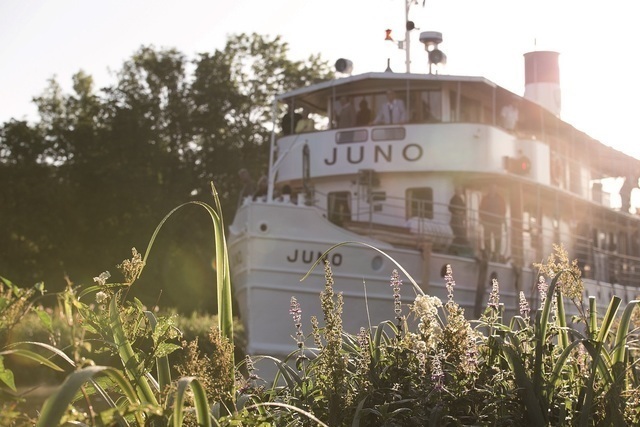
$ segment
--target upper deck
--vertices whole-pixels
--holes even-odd
[[[449,170],[491,173],[509,173],[505,157],[514,158],[524,155],[531,161],[531,169],[522,176],[543,185],[560,188],[586,199],[593,199],[593,184],[606,178],[637,177],[640,170],[640,161],[603,144],[586,135],[536,103],[515,94],[482,77],[387,73],[368,73],[331,80],[289,92],[278,97],[273,126],[280,131],[277,138],[279,160],[275,158],[279,179],[294,179],[302,174],[300,156],[293,154],[307,144],[311,152],[313,176],[354,173],[357,169],[372,168],[384,171],[403,170]],[[403,122],[391,126],[375,123],[375,117],[386,102],[386,91],[393,91],[406,108]],[[339,120],[343,96],[353,107],[356,114],[354,122],[345,127]],[[313,123],[313,127],[298,126],[299,119],[308,117]],[[368,119],[361,119],[360,114],[366,102],[369,112]],[[286,106],[295,111],[297,115],[285,115]]]

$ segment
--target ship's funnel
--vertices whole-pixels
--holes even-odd
[[[559,78],[559,53],[552,51],[535,51],[524,54],[525,62],[525,88],[524,97],[529,100],[538,104],[547,109],[555,115],[560,117],[561,107],[561,94]]]

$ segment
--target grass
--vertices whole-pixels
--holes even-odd
[[[128,291],[142,273],[156,237],[164,223],[186,204],[171,211],[158,226],[143,257],[136,251],[119,266],[124,280],[112,283],[108,274],[97,275],[94,285],[67,289],[58,296],[57,318],[37,307],[42,285],[24,291],[5,279],[0,287],[0,330],[6,342],[0,349],[1,425],[169,426],[193,425],[212,426],[317,426],[536,425],[637,425],[640,420],[640,373],[638,369],[637,327],[640,323],[636,300],[622,308],[620,298],[613,297],[603,316],[592,297],[585,300],[580,271],[561,246],[539,267],[541,306],[533,311],[522,294],[519,315],[505,320],[498,282],[494,281],[485,312],[477,319],[466,319],[464,311],[455,301],[455,274],[449,267],[444,280],[449,293],[446,302],[425,294],[399,264],[390,276],[389,302],[396,316],[369,329],[365,326],[356,332],[343,330],[342,318],[348,310],[335,286],[330,264],[325,262],[325,288],[320,295],[323,317],[306,319],[294,295],[291,301],[292,352],[284,361],[265,356],[279,367],[275,378],[260,379],[252,366],[256,358],[245,357],[236,364],[237,335],[234,331],[229,270],[222,217],[214,188],[215,208],[196,201],[212,219],[216,249],[216,262],[219,317],[210,320],[208,335],[186,341],[180,330],[185,321],[174,314],[150,312],[140,300],[128,298]],[[8,358],[30,360],[52,371],[63,371],[64,382],[43,404],[36,419],[20,410],[14,373],[4,361]],[[36,335],[23,342],[8,339],[10,331],[36,318],[49,336]],[[403,302],[403,278],[411,283],[413,300]],[[565,304],[576,304],[579,317],[568,320],[565,315]],[[59,321],[67,326],[62,336],[55,333]]]

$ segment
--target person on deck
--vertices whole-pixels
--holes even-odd
[[[506,208],[505,202],[501,195],[497,192],[497,187],[492,184],[487,195],[482,200],[480,204],[479,211],[480,221],[482,225],[484,234],[484,250],[489,255],[489,259],[495,261],[500,260],[501,250],[502,226],[505,220]]]
[[[454,237],[453,244],[454,248],[458,248],[467,244],[466,227],[466,203],[464,197],[464,191],[461,186],[456,186],[454,194],[450,200],[448,208],[449,212],[451,213],[450,224]]]
[[[288,109],[282,119],[281,124],[282,133],[285,135],[290,135],[294,133],[299,121],[303,118],[301,114],[294,111],[294,107],[292,102],[288,102]]]
[[[337,119],[337,128],[345,128],[354,127],[356,123],[356,112],[354,107],[349,97],[343,95],[340,99],[340,108]]]
[[[387,102],[382,105],[373,123],[374,124],[400,124],[406,122],[406,112],[403,100],[397,99],[394,91],[389,90],[387,93]]]
[[[364,97],[359,104],[359,109],[356,115],[356,126],[367,126],[371,121],[371,117],[372,113],[369,107],[368,103]]]

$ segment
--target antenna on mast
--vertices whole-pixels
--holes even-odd
[[[411,62],[410,53],[410,35],[411,31],[415,29],[420,29],[415,26],[414,22],[409,20],[409,12],[410,8],[413,3],[417,4],[417,0],[405,0],[405,40],[396,41],[399,49],[404,49],[406,58],[405,60],[406,68],[406,72],[410,74],[410,66]],[[390,35],[391,30],[387,28],[385,40],[388,41],[396,42]],[[423,1],[423,7],[426,1],[427,0]],[[387,67],[390,69],[390,66]]]

